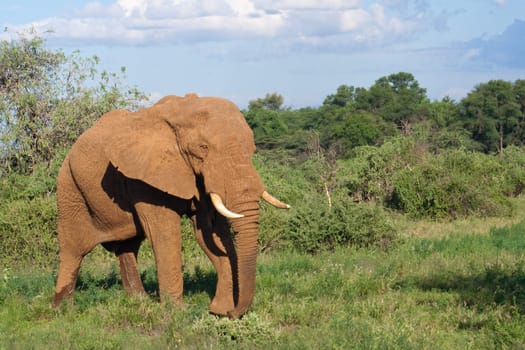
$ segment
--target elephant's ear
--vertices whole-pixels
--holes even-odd
[[[140,180],[160,190],[181,198],[189,199],[196,195],[196,179],[193,171],[183,158],[178,146],[174,131],[168,124],[159,121],[153,124],[146,122],[136,122],[129,126],[125,126],[123,132],[119,132],[119,136],[115,137],[113,142],[108,143],[106,152],[112,164],[123,174],[128,178]]]

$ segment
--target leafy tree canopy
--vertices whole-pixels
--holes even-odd
[[[68,146],[101,115],[110,110],[122,108],[135,108],[146,99],[144,95],[135,88],[124,87],[125,71],[124,67],[118,74],[98,70],[99,59],[95,56],[86,58],[76,52],[69,56],[60,51],[53,51],[46,48],[44,39],[31,33],[26,36],[22,34],[18,40],[0,41],[0,161],[2,165],[0,172],[12,170],[21,173],[30,173],[37,164],[51,161],[56,154]]]
[[[263,109],[274,110],[280,110],[283,104],[284,100],[283,96],[275,92],[270,94],[270,93],[266,94],[264,98],[259,98],[255,100],[249,101],[249,110]]]
[[[464,121],[464,125],[472,134],[473,139],[479,142],[485,146],[485,151],[490,152],[496,151],[500,152],[506,145],[519,143],[523,145],[523,115],[519,92],[522,89],[520,80],[515,84],[501,80],[491,80],[491,81],[477,85],[473,91],[468,94],[461,102],[460,112]]]

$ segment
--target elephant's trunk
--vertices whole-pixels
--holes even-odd
[[[255,291],[256,269],[258,229],[259,205],[255,201],[250,209],[241,211],[245,217],[231,220],[232,226],[235,233],[235,240],[237,260],[236,264],[232,264],[232,269],[234,269],[234,284],[238,289],[234,291],[235,308],[228,313],[229,318],[238,318],[246,312],[252,303]]]

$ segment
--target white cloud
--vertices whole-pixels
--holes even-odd
[[[369,13],[362,9],[353,9],[342,12],[340,19],[341,23],[341,29],[344,31],[352,31],[363,28],[367,24],[371,21],[371,17]]]
[[[383,46],[395,41],[407,39],[419,31],[428,29],[432,14],[422,9],[421,0],[406,0],[397,2],[397,8],[392,0],[377,0],[366,7],[360,0],[200,0],[118,0],[106,6],[98,2],[90,2],[75,15],[48,18],[20,27],[7,25],[14,33],[33,26],[39,32],[54,30],[53,38],[64,43],[82,43],[137,45],[191,43],[206,41],[220,42],[225,40],[270,39],[280,47],[335,48],[342,50],[360,45],[373,46]],[[414,2],[412,8],[406,4]]]
[[[145,12],[147,9],[147,2],[143,0],[119,0],[117,3],[120,8],[124,11],[124,15],[125,17],[129,17],[135,15],[139,15],[143,16]]]
[[[351,8],[355,8],[361,5],[361,0],[326,0],[322,1],[316,0],[279,0],[275,1],[267,0],[255,0],[254,2],[258,4],[259,6],[267,8],[275,8],[288,10],[292,9],[299,10],[309,10],[313,9],[320,10],[335,10]]]
[[[354,39],[359,42],[366,42],[370,44],[376,43],[383,44],[395,38],[397,40],[410,37],[415,34],[418,30],[425,27],[425,17],[420,14],[404,18],[389,14],[383,5],[375,3],[367,9],[360,8],[347,10],[341,13],[340,18],[340,25],[341,31],[352,33]]]
[[[233,10],[236,15],[241,16],[249,16],[249,15],[257,13],[256,9],[254,5],[251,1],[247,0],[227,0],[226,2],[228,3],[229,7]]]
[[[470,48],[463,54],[463,58],[467,60],[475,59],[475,58],[479,57],[481,53],[481,49],[479,48]]]

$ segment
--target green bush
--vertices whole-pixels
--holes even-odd
[[[399,209],[413,217],[446,218],[466,217],[470,215],[481,216],[506,216],[512,214],[512,207],[510,201],[504,196],[505,179],[503,166],[494,156],[461,150],[447,150],[443,154],[434,156],[429,153],[419,163],[412,167],[403,169],[396,173],[392,179],[394,190],[387,204],[394,208]]]
[[[222,345],[225,347],[236,347],[244,345],[248,348],[255,346],[263,346],[269,343],[275,343],[280,333],[276,333],[274,324],[255,313],[249,313],[244,316],[242,320],[230,320],[226,318],[219,318],[215,316],[209,315],[196,319],[192,326],[192,330],[198,336],[211,337],[218,340],[217,345]]]
[[[55,191],[56,187],[56,174],[59,164],[59,159],[50,165],[44,164],[39,164],[30,175],[26,175],[10,172],[0,179],[0,265],[19,268],[19,267],[32,266],[50,267],[57,263],[58,244],[56,237],[57,212]]]
[[[286,240],[291,247],[300,251],[315,252],[325,249],[332,249],[338,246],[346,246],[351,245],[360,247],[367,246],[379,246],[383,248],[388,248],[395,237],[396,231],[388,216],[380,207],[368,204],[357,204],[352,202],[348,196],[335,200],[332,207],[327,206],[325,202],[313,197],[306,199],[304,204],[298,207],[286,226],[287,233]]]
[[[412,137],[392,138],[381,147],[363,147],[356,149],[354,158],[342,163],[342,176],[351,195],[356,201],[372,201],[397,210],[416,218],[457,218],[471,215],[480,216],[511,216],[513,208],[507,196],[520,194],[525,187],[525,155],[518,148],[510,148],[502,157],[459,149],[447,149],[437,153],[430,152],[425,146],[418,143]]]
[[[259,172],[268,192],[291,206],[292,210],[282,210],[263,203],[261,207],[259,223],[259,246],[262,251],[277,248],[285,243],[288,237],[287,226],[288,221],[293,214],[295,207],[300,206],[303,201],[305,194],[312,190],[303,173],[295,167],[291,167],[288,163],[293,161],[288,152],[265,151],[256,153],[254,160],[254,164]]]
[[[43,196],[49,196],[56,192],[56,179],[59,167],[63,157],[59,157],[49,166],[46,164],[40,164],[36,166],[31,174],[24,175],[13,172],[8,173],[0,179],[0,199],[2,202],[11,201],[19,199],[31,199]]]
[[[255,163],[268,190],[281,199],[291,205],[291,209],[287,211],[279,210],[266,205],[262,205],[260,221],[259,240],[261,250],[291,247],[300,251],[316,252],[325,249],[332,249],[339,245],[348,245],[363,246],[376,245],[387,247],[395,236],[395,230],[386,213],[379,207],[367,204],[355,204],[336,178],[332,194],[333,206],[329,207],[324,187],[319,173],[325,171],[317,162],[310,160],[300,165],[292,164],[286,152],[265,152],[256,154]]]
[[[382,146],[378,147],[372,146],[364,146],[356,148],[353,153],[353,157],[345,162],[341,162],[341,175],[344,179],[347,187],[354,200],[359,202],[364,201],[384,204],[392,195],[394,188],[392,177],[402,169],[406,168],[418,163],[425,150],[416,143],[414,139],[406,137],[393,137],[385,142]]]
[[[504,193],[509,196],[516,196],[522,194],[525,190],[525,147],[509,146],[503,150],[502,154],[499,160],[504,169],[505,181]]]
[[[55,266],[58,261],[58,244],[56,238],[57,211],[55,194],[49,196],[41,196],[30,199],[18,199],[0,204],[0,265],[11,267],[37,266],[46,267],[50,267]]]

